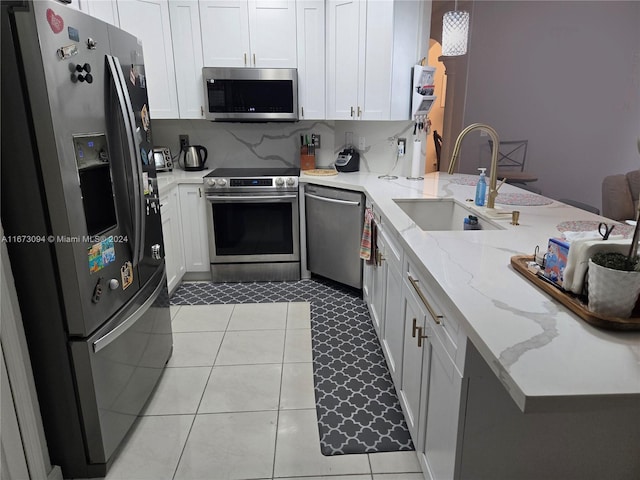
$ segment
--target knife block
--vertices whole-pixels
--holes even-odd
[[[300,150],[300,170],[310,170],[316,168],[315,161],[315,153],[309,153],[308,146],[302,146]]]

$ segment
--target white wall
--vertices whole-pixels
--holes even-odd
[[[502,139],[529,139],[527,170],[538,174],[540,180],[534,184],[545,195],[554,198],[569,198],[601,207],[601,180],[607,175],[640,168],[640,159],[636,145],[640,130],[640,2],[594,2],[478,1],[474,3],[469,46],[469,68],[464,123],[485,122],[495,127]],[[486,138],[473,135],[463,145],[459,172],[475,173],[478,163],[488,164],[489,155]]]

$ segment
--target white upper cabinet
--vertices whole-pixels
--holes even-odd
[[[355,0],[349,1],[329,0],[327,4],[328,11],[327,28],[327,118],[332,119],[384,120],[390,118],[392,53],[393,45],[393,0]]]
[[[393,0],[368,0],[366,4],[366,30],[362,36],[364,40],[364,59],[359,63],[358,80],[358,119],[365,120],[385,120],[390,119],[391,111],[391,82],[392,72],[394,4]],[[410,89],[405,95],[410,98]]]
[[[120,23],[120,27],[139,38],[142,42],[144,57],[151,119],[179,118],[176,83],[168,2],[167,0],[118,0],[117,4]]]
[[[255,67],[282,68],[295,68],[297,64],[296,31],[296,0],[249,0],[248,5],[251,54],[251,66]]]
[[[200,2],[200,8],[204,65],[208,67],[239,67],[248,66],[250,50],[249,39],[248,6],[246,0],[209,0]]]
[[[325,111],[326,99],[325,92],[325,0],[298,0],[297,5],[297,46],[298,94],[299,114],[300,120],[326,119]]]
[[[72,1],[71,6],[93,17],[104,21],[115,26],[119,26],[118,12],[116,0],[79,0],[77,1]]]
[[[203,54],[205,67],[227,67],[296,68],[296,15],[295,0],[206,0],[200,2]]]
[[[422,38],[428,38],[429,28],[420,26],[428,2],[405,0],[327,0],[327,42],[326,63],[327,119],[366,120],[408,120],[410,116],[409,101],[411,97],[411,68],[419,59],[419,48]]]
[[[204,91],[202,75],[203,57],[201,37],[200,16],[198,0],[170,0],[169,9],[173,49],[179,113],[180,119],[204,119]]]
[[[327,62],[326,66],[327,80],[327,119],[356,119],[359,86],[358,81],[359,62],[364,62],[364,45],[361,41],[361,37],[365,34],[366,3],[356,0],[346,1],[331,0],[327,1]]]

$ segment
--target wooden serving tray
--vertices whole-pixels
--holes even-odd
[[[527,269],[527,263],[533,261],[535,257],[528,255],[517,255],[511,257],[511,264],[515,270],[521,274],[528,280],[560,302],[586,322],[594,326],[605,329],[614,330],[640,330],[640,318],[636,308],[630,318],[623,318],[600,315],[590,311],[582,300],[580,296],[565,291],[541,278]]]

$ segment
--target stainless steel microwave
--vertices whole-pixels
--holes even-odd
[[[260,122],[283,121],[298,121],[297,79],[297,69],[277,68],[227,68],[203,67],[203,73],[205,100],[205,118],[214,121]]]

